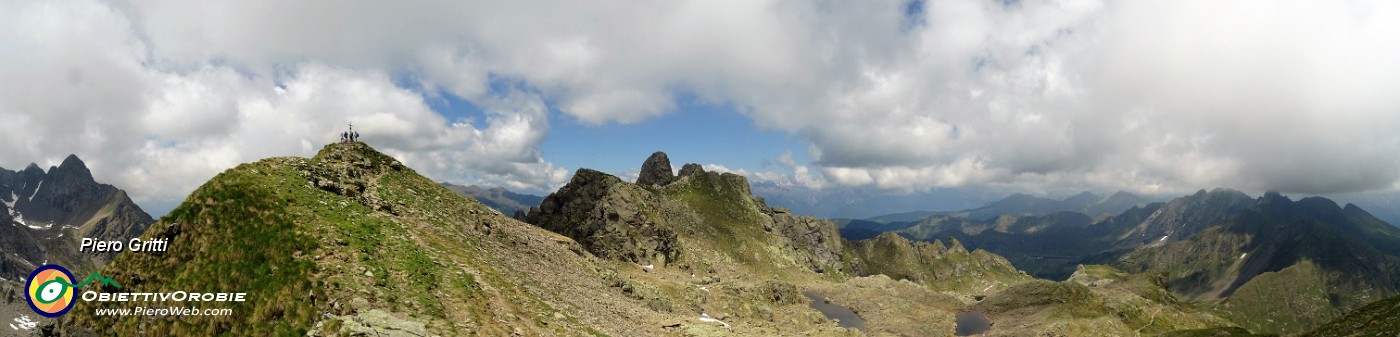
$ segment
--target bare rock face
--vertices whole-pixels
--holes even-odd
[[[635,185],[625,184],[614,176],[588,169],[579,169],[569,184],[545,198],[540,207],[531,211],[526,217],[527,222],[574,239],[594,254],[603,258],[633,262],[652,261],[675,261],[681,253],[680,244],[674,231],[653,221],[662,216],[655,214],[661,201],[658,197]],[[666,156],[659,152],[664,166]]]
[[[688,176],[698,173],[703,173],[705,172],[702,166],[698,164],[694,163],[688,163],[683,166],[678,174],[677,179]]]
[[[395,159],[374,150],[363,143],[352,142],[329,145],[322,149],[313,159],[316,164],[303,171],[306,178],[315,186],[323,190],[355,199],[371,209],[393,212],[388,206],[381,204],[376,185],[378,178],[391,171],[400,171],[408,169]]]
[[[784,249],[790,251],[790,255],[806,268],[819,273],[825,273],[829,271],[841,271],[843,267],[843,260],[844,248],[838,229],[828,221],[806,216],[794,216],[787,210],[781,207],[768,207],[760,210],[764,217],[760,219],[765,230],[776,233],[782,238]]]
[[[544,199],[538,209],[534,209],[525,217],[527,222],[574,239],[595,255],[607,259],[645,263],[653,261],[670,263],[689,256],[697,258],[683,263],[734,263],[727,260],[705,260],[717,256],[766,256],[773,261],[784,261],[783,268],[796,267],[823,273],[853,273],[844,256],[845,250],[838,229],[828,221],[796,215],[780,207],[768,207],[761,199],[753,196],[746,178],[732,173],[705,172],[699,164],[687,164],[682,168],[680,177],[671,177],[669,161],[664,153],[658,152],[647,159],[637,184],[629,184],[611,175],[588,169],[579,169],[569,184]],[[759,253],[715,251],[713,247],[751,247]],[[679,238],[683,236],[707,244],[691,246],[692,251],[684,251]]]
[[[675,180],[676,178],[673,173],[669,159],[664,152],[658,151],[647,158],[643,164],[641,171],[636,182],[639,185],[659,185],[663,186]]]

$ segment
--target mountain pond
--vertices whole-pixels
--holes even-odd
[[[853,328],[863,332],[867,332],[863,320],[850,309],[846,307],[832,303],[826,300],[824,296],[811,292],[803,292],[803,294],[811,300],[810,307],[817,310],[830,319],[836,320],[839,326],[845,328]]]
[[[955,318],[956,325],[955,330],[955,336],[968,336],[985,332],[990,328],[991,324],[987,317],[983,313],[975,312],[957,312]]]

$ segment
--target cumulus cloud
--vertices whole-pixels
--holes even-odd
[[[474,100],[486,113],[483,120],[449,120],[426,104],[437,94],[430,89],[410,89],[394,81],[389,67],[361,67],[367,63],[334,63],[335,59],[305,58],[294,62],[268,58],[268,70],[220,62],[220,55],[197,55],[187,61],[155,49],[139,13],[97,2],[36,2],[4,15],[17,28],[0,34],[5,50],[23,51],[0,56],[0,70],[7,80],[0,96],[0,140],[8,145],[0,148],[6,166],[20,167],[29,161],[52,164],[69,153],[77,153],[87,161],[99,179],[129,189],[138,202],[165,203],[176,201],[214,174],[238,164],[272,156],[311,156],[351,122],[368,142],[436,179],[504,186],[519,190],[548,190],[566,181],[568,170],[544,161],[536,149],[549,129],[548,108],[539,95],[515,89],[475,93]]]
[[[327,1],[155,2],[30,2],[0,14],[14,28],[0,31],[0,47],[14,52],[0,55],[0,114],[5,118],[0,155],[9,165],[75,151],[117,171],[111,178],[150,198],[169,198],[227,166],[269,155],[309,153],[343,122],[354,121],[375,144],[439,179],[494,181],[512,188],[547,190],[567,180],[567,170],[547,161],[537,149],[548,133],[551,108],[586,124],[635,123],[673,111],[681,95],[733,106],[762,128],[790,133],[810,145],[805,163],[779,158],[786,181],[811,187],[868,186],[907,191],[956,186],[1031,190],[1094,187],[1161,193],[1215,186],[1316,193],[1393,189],[1400,177],[1400,94],[1400,5],[1390,1],[1254,0],[1220,1],[981,0],[824,2],[820,1],[699,1],[643,2],[607,0],[586,3],[545,1],[344,3]],[[488,111],[480,120],[447,120],[424,103],[443,94],[458,96]]]

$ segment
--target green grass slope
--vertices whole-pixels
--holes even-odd
[[[570,293],[614,294],[606,280],[610,271],[568,239],[500,216],[472,199],[463,198],[360,143],[330,145],[314,158],[273,158],[232,168],[209,181],[143,235],[169,239],[169,251],[160,254],[123,253],[102,271],[122,284],[121,292],[191,291],[248,293],[246,302],[126,303],[80,301],[66,318],[68,331],[91,331],[99,335],[139,335],[158,336],[217,335],[302,336],[312,333],[338,334],[371,316],[382,318],[381,325],[440,335],[591,335],[604,328],[614,334],[645,334],[649,330],[606,324],[601,318],[583,319],[600,307],[648,318],[648,313],[621,295],[563,299]],[[230,316],[184,316],[156,319],[140,316],[96,316],[93,309],[175,305],[233,309]],[[555,306],[585,307],[568,313]]]
[[[1346,314],[1338,319],[1320,325],[1315,329],[1300,336],[1307,337],[1385,337],[1400,336],[1400,295],[1375,302]]]
[[[1314,263],[1306,260],[1277,272],[1266,272],[1255,277],[1214,308],[1220,314],[1256,333],[1277,334],[1301,332],[1340,316],[1340,312],[1329,303],[1327,285],[1320,269]]]

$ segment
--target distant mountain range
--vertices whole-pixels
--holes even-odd
[[[441,185],[453,191],[472,198],[491,208],[495,209],[508,216],[515,216],[517,212],[528,213],[531,207],[537,207],[545,197],[527,194],[517,193],[499,187],[487,189],[474,185],[465,186],[442,182]]]
[[[1014,194],[996,202],[977,208],[956,212],[949,213],[950,216],[975,220],[989,220],[1003,215],[1020,216],[1037,216],[1067,211],[1081,213],[1094,217],[1115,215],[1135,206],[1139,206],[1147,204],[1149,200],[1127,192],[1120,191],[1107,197],[1103,197],[1089,192],[1084,192],[1059,200],[1044,198],[1023,194]]]
[[[1109,264],[1131,273],[1164,273],[1172,292],[1184,299],[1208,303],[1209,307],[1254,332],[1295,333],[1306,331],[1347,311],[1399,293],[1400,278],[1400,230],[1352,204],[1342,206],[1319,196],[1294,201],[1275,192],[1256,198],[1234,190],[1220,189],[1198,192],[1169,201],[1131,207],[1113,216],[1088,216],[1085,212],[1101,211],[1142,200],[1128,196],[1104,198],[1098,202],[1082,202],[1094,198],[1076,196],[1056,203],[1027,196],[1015,196],[979,209],[934,215],[917,222],[884,224],[866,220],[849,221],[842,234],[854,239],[871,236],[871,231],[886,230],[918,241],[954,238],[969,246],[1006,256],[1017,267],[1039,277],[1063,280],[1083,264]]]
[[[1041,216],[1061,212],[1072,212],[1100,217],[1105,217],[1120,213],[1132,207],[1145,205],[1149,203],[1148,199],[1126,192],[1119,191],[1105,198],[1087,191],[1060,200],[1038,197],[1025,194],[1013,194],[1003,199],[974,208],[957,211],[918,211],[889,214],[862,219],[833,219],[842,230],[843,236],[852,239],[861,239],[872,238],[883,232],[901,230],[927,222],[942,223],[951,219],[958,221],[990,221],[1002,216]],[[924,227],[916,231],[928,231],[929,226]],[[935,230],[943,226],[933,226]]]
[[[815,190],[796,186],[787,186],[775,184],[771,182],[756,182],[751,184],[753,193],[772,205],[786,207],[796,214],[825,218],[862,219],[887,214],[916,211],[950,211],[970,208],[984,205],[989,200],[983,194],[961,189],[939,189],[931,191],[907,194],[892,194],[885,191],[857,188],[842,188]]]
[[[131,200],[125,192],[113,186],[96,182],[85,164],[76,156],[69,155],[58,167],[50,167],[46,172],[34,163],[17,172],[0,168],[0,239],[0,277],[11,280],[17,280],[28,275],[36,267],[45,263],[61,263],[74,272],[95,270],[113,257],[115,253],[95,254],[78,252],[80,238],[125,241],[139,236],[154,220]]]

